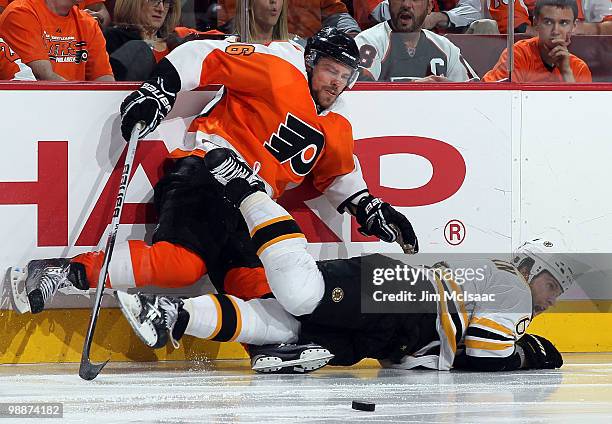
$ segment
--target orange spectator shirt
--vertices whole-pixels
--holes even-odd
[[[323,21],[330,16],[339,13],[348,13],[348,10],[341,0],[288,0],[288,27],[289,33],[298,35],[302,37],[310,37],[320,29]],[[235,0],[219,0],[220,9],[218,13],[218,21],[219,25],[223,25],[235,16]]]
[[[0,80],[11,80],[15,79],[20,80],[35,80],[34,76],[30,68],[23,64],[20,58],[1,37],[0,40]]]
[[[513,82],[563,82],[561,74],[558,68],[553,68],[552,71],[547,68],[541,58],[538,46],[539,37],[518,41],[514,46],[514,71],[512,77]],[[507,50],[504,50],[494,68],[485,74],[482,81],[489,82],[493,82],[508,78],[507,61],[508,59]],[[586,83],[592,82],[592,78],[591,73],[586,63],[574,55],[570,55],[570,65],[576,81]]]
[[[346,118],[333,109],[318,114],[310,93],[305,68],[302,49],[291,42],[273,42],[268,45],[230,43],[226,41],[191,41],[177,48],[166,57],[176,68],[180,77],[182,91],[215,84],[223,85],[222,89],[192,124],[189,132],[196,135],[196,151],[174,153],[175,157],[198,153],[199,143],[206,140],[235,149],[252,167],[257,160],[261,165],[260,176],[267,183],[273,197],[279,197],[286,188],[300,184],[308,173],[313,177],[313,185],[337,206],[353,194],[366,187],[353,155],[352,127]]]
[[[67,16],[59,16],[53,13],[48,9],[45,0],[16,0],[11,3],[0,17],[0,35],[21,58],[23,62],[27,64],[36,60],[50,60],[54,72],[66,79],[72,81],[91,81],[106,75],[112,75],[112,70],[106,50],[104,38],[97,22],[85,12],[73,7]]]
[[[92,4],[100,3],[104,3],[105,0],[83,0],[82,2],[78,4],[79,9],[84,9],[88,6]],[[0,7],[4,7],[5,8],[11,3],[16,0],[0,0]]]
[[[497,22],[498,28],[501,34],[506,34],[508,31],[508,0],[487,0],[489,12],[492,18]],[[535,4],[535,0],[514,0],[514,29],[525,23],[531,26],[531,21],[529,17],[529,12],[534,10]],[[581,0],[576,0],[578,9],[578,20],[584,20],[584,16],[582,7]]]
[[[505,34],[508,32],[508,0],[487,0],[489,12],[491,16],[497,23],[500,33]],[[525,23],[531,25],[528,8],[524,0],[514,0],[514,28],[515,28]]]

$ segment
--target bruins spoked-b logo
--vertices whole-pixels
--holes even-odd
[[[344,293],[342,289],[339,287],[337,287],[333,289],[331,295],[332,301],[336,303],[340,302],[344,297]]]
[[[280,125],[277,132],[271,136],[270,140],[264,143],[265,148],[282,164],[289,161],[291,168],[296,175],[303,176],[307,175],[313,167],[322,150],[325,143],[323,134],[317,130],[291,114],[287,113],[286,123]]]
[[[530,317],[522,317],[518,322],[515,329],[518,336],[520,336],[524,335],[529,325],[531,320]]]

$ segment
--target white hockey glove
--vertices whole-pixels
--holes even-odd
[[[355,214],[357,221],[361,226],[358,230],[363,234],[369,236],[375,236],[383,241],[391,243],[397,241],[403,249],[405,253],[418,253],[418,240],[411,224],[405,216],[396,210],[389,204],[369,194],[358,201]]]
[[[131,132],[137,122],[141,121],[145,123],[144,128],[140,131],[139,138],[142,138],[154,130],[168,114],[171,110],[176,100],[176,94],[166,89],[164,85],[164,81],[160,76],[155,79],[144,82],[140,88],[129,95],[122,103],[120,108],[122,120],[121,121],[121,130],[123,138],[127,141],[130,137]]]

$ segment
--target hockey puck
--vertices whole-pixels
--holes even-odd
[[[352,409],[364,411],[375,411],[375,404],[373,403],[361,401],[357,401],[353,400],[352,403]]]

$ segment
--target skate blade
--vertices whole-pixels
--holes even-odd
[[[153,347],[149,340],[142,334],[144,330],[148,329],[151,333],[151,328],[145,328],[138,318],[142,306],[137,296],[138,303],[132,303],[131,299],[135,296],[119,290],[115,290],[115,296],[118,302],[120,308],[124,316],[132,328],[134,332],[143,343],[149,347]],[[132,306],[137,306],[138,310],[131,307]]]
[[[262,357],[255,360],[252,366],[253,370],[260,373],[305,373],[317,370],[325,366],[335,356],[326,349],[307,349],[302,352],[299,359],[284,361],[280,358],[272,355]]]
[[[25,285],[25,281],[27,277],[27,273],[25,269],[17,267],[10,267],[7,271],[7,277],[10,281],[11,293],[11,299],[15,310],[21,314],[31,312],[29,300],[27,296]]]

